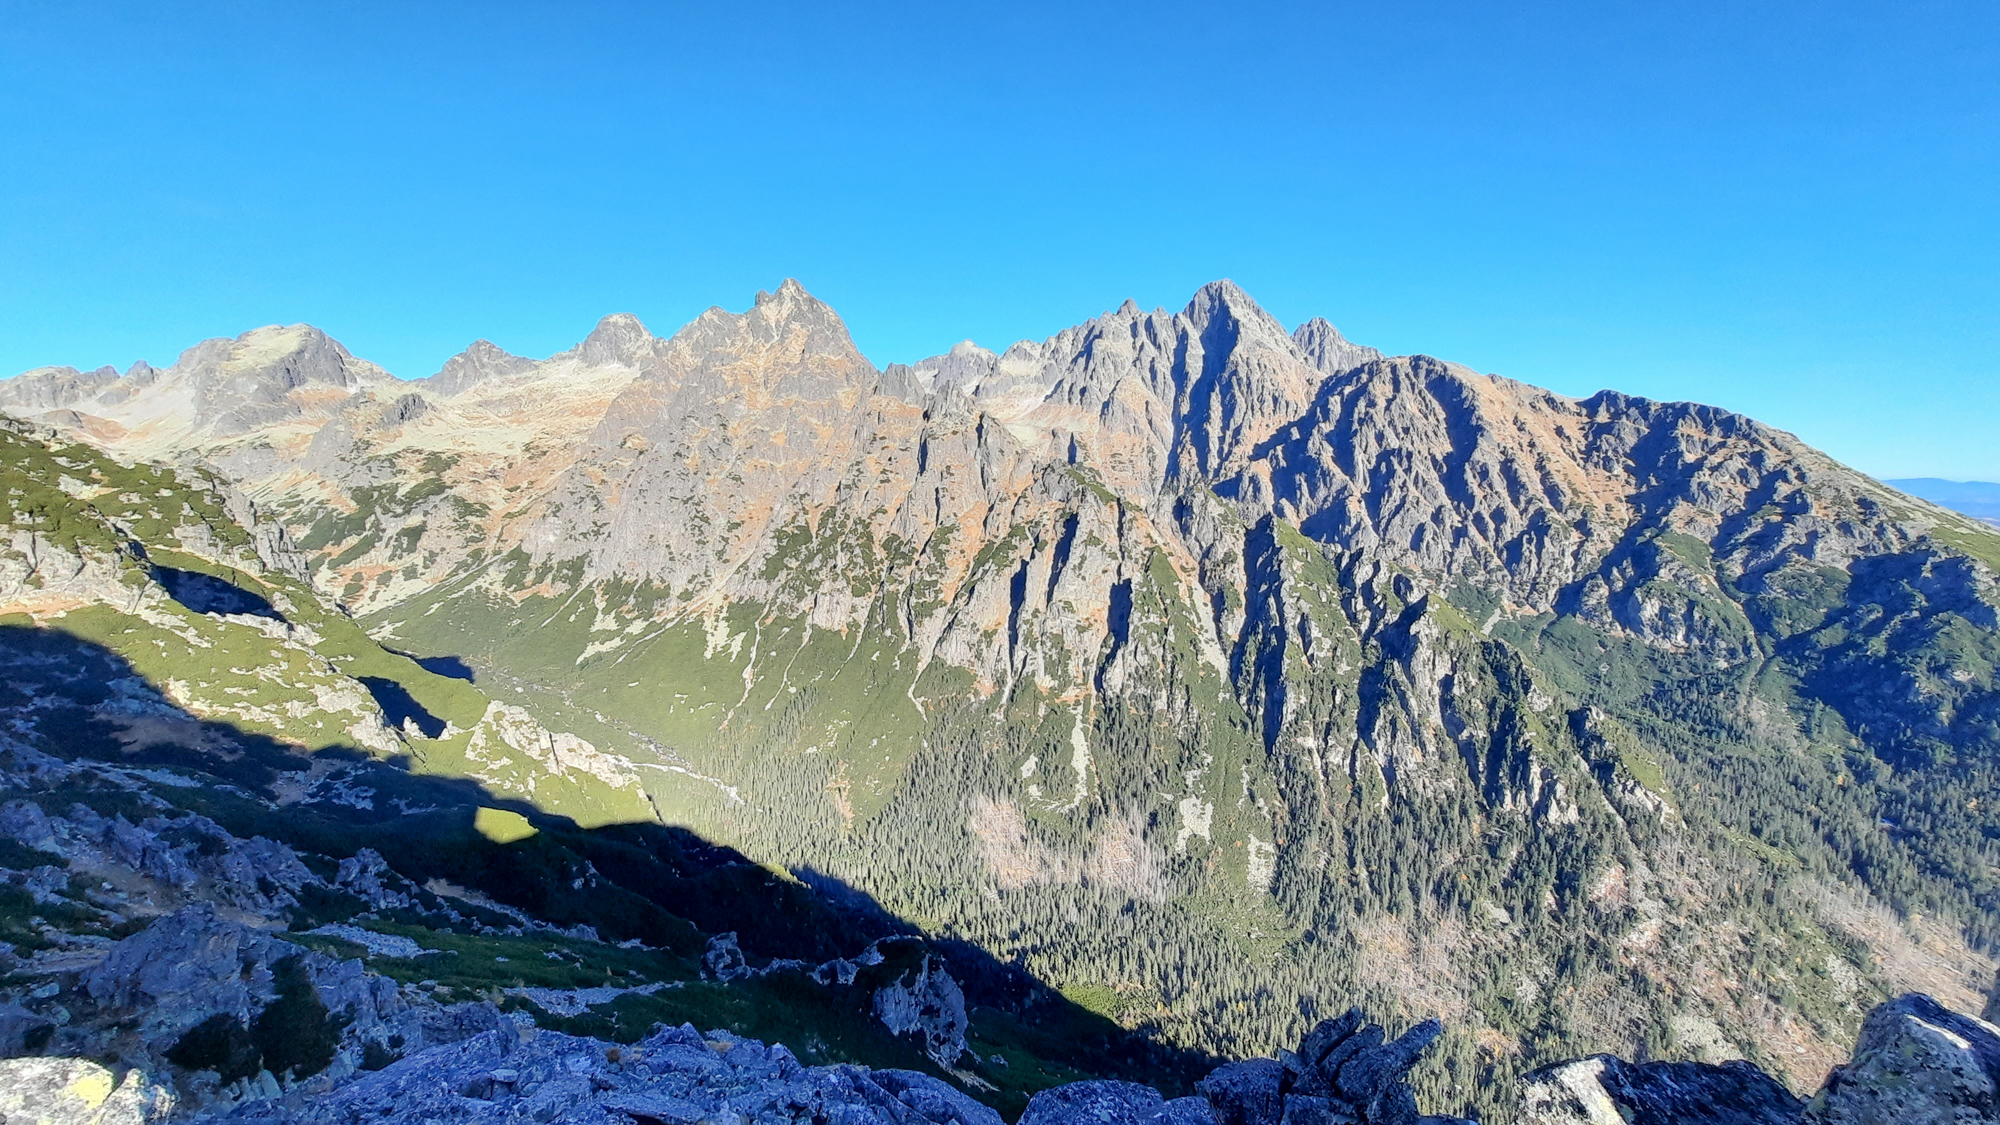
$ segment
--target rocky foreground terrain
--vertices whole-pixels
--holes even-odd
[[[0,383],[0,703],[16,777],[1,799],[35,841],[5,864],[18,873],[0,924],[17,957],[86,961],[207,904],[216,922],[314,951],[320,962],[259,954],[243,983],[262,997],[364,987],[329,1059],[353,1057],[355,1091],[439,1050],[512,1033],[457,1025],[486,1005],[536,1031],[639,1048],[658,1023],[785,1045],[810,1069],[910,1070],[1015,1116],[1047,1091],[1082,1080],[1140,1080],[1173,1104],[1220,1058],[1271,1055],[1353,1005],[1397,1035],[1438,1017],[1442,1031],[1406,1075],[1416,1105],[1490,1120],[1556,1112],[1583,1056],[1666,1060],[1815,1099],[1837,1064],[1865,1070],[1871,1011],[1908,992],[1989,1016],[2000,939],[2000,533],[1894,490],[1754,419],[1604,391],[1578,400],[1425,356],[1383,356],[1315,320],[1288,331],[1238,288],[1217,282],[1177,311],[1127,305],[1046,339],[877,368],[794,282],[659,338],[629,315],[606,317],[577,347],[544,360],[479,342],[426,379],[398,380],[307,325],[265,328],[190,348],[173,365],[82,371],[47,367]],[[185,1056],[215,1062],[212,1089],[141,1018],[71,992],[20,999],[18,1054],[96,1053],[167,1077],[183,1113],[270,1095],[246,999]],[[1611,1102],[1670,1091],[1682,1072],[1605,1062],[1593,1076]]]
[[[33,1007],[8,1004],[9,1030],[83,1053],[0,1061],[0,1120],[56,1125],[131,1125],[172,1120],[326,1124],[401,1121],[579,1125],[1003,1125],[1001,1114],[949,1082],[916,1070],[803,1065],[792,1051],[722,1030],[658,1024],[643,1039],[625,1044],[537,1028],[533,1019],[484,1001],[444,1003],[423,986],[410,987],[237,922],[202,903],[163,917],[142,933],[103,948],[14,964],[10,979]],[[1807,1102],[1749,1063],[1629,1063],[1606,1055],[1550,1066],[1520,1080],[1515,1120],[1531,1125],[1970,1123],[2000,1121],[2000,1029],[1913,993],[1878,1007],[1868,1015],[1854,1056]],[[1465,1119],[1422,1115],[1405,1076],[1443,1029],[1432,1019],[1390,1040],[1356,1010],[1317,1025],[1293,1052],[1220,1066],[1198,1083],[1198,1094],[1171,1099],[1138,1082],[1083,1081],[1044,1089],[1029,1102],[1018,1125],[1452,1125]],[[12,808],[11,829],[47,843],[40,820]],[[217,1068],[258,1069],[223,1085]],[[160,1070],[130,1064],[156,1051],[163,1057]],[[238,1038],[206,1031],[232,1019]],[[255,1034],[241,1036],[243,1015],[253,1013]],[[388,958],[412,952],[378,940]]]

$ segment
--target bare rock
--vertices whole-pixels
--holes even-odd
[[[1866,1016],[1851,1062],[1835,1069],[1803,1114],[1808,1125],[1856,1125],[1879,1122],[1913,1125],[1918,1122],[2000,1122],[2000,1028],[1983,1020],[1949,1010],[1927,995],[1912,993],[1879,1005]]]
[[[913,1035],[920,1038],[927,1055],[942,1066],[954,1065],[965,1051],[965,1034],[970,1025],[962,991],[941,960],[925,948],[914,968],[907,969],[876,989],[871,1003],[876,1017],[896,1035]]]
[[[873,1081],[929,1121],[954,1125],[1005,1125],[997,1112],[941,1080],[921,1072],[890,1069],[873,1071],[871,1075]]]
[[[1283,1067],[1273,1059],[1252,1059],[1229,1064],[1216,1069],[1197,1084],[1198,1091],[1209,1101],[1219,1125],[1275,1125],[1284,1112],[1283,1091],[1285,1075]]]
[[[704,975],[723,982],[753,974],[738,943],[737,935],[733,931],[713,936],[708,942],[702,959]]]
[[[1090,1081],[1069,1084],[1041,1091],[1030,1102],[1016,1125],[1147,1125],[1166,1113],[1166,1104],[1156,1089],[1134,1083],[1114,1081]]]
[[[1800,1121],[1803,1103],[1783,1086],[1750,1063],[1738,1060],[1718,1065],[1689,1062],[1629,1063],[1606,1054],[1539,1069],[1521,1078],[1520,1125],[1671,1125],[1682,1122],[1722,1125],[1790,1125]]]
[[[18,1058],[0,1061],[0,1122],[31,1122],[40,1125],[137,1125],[164,1120],[175,1106],[174,1096],[139,1069],[128,1070],[121,1079],[105,1066],[84,1059]]]
[[[1357,1009],[1337,1017],[1323,1021],[1304,1037],[1297,1052],[1281,1051],[1279,1059],[1248,1060],[1219,1067],[1198,1084],[1220,1125],[1414,1125],[1425,1122],[1448,1123],[1458,1119],[1422,1116],[1404,1077],[1443,1030],[1436,1019],[1422,1022],[1389,1042],[1382,1027],[1368,1023]]]
[[[334,883],[334,887],[362,898],[372,910],[391,909],[409,904],[409,896],[392,888],[400,880],[379,853],[370,848],[361,848],[352,857],[340,860]]]
[[[304,951],[261,932],[218,917],[212,904],[201,902],[182,909],[112,947],[105,960],[85,975],[79,988],[98,1005],[134,1011],[147,1038],[182,1029],[216,1013],[228,1013],[246,1022],[273,992],[269,965],[287,954]]]

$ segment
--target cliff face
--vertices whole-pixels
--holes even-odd
[[[2000,915],[1989,789],[2000,754],[1998,538],[1986,527],[1890,490],[1763,424],[1713,408],[1602,392],[1579,401],[1424,356],[1384,357],[1315,320],[1289,333],[1230,282],[1207,285],[1178,313],[1125,306],[1055,336],[875,370],[832,311],[789,281],[741,315],[714,309],[666,339],[627,316],[607,317],[576,350],[532,361],[479,342],[428,379],[397,383],[310,329],[268,329],[202,345],[162,372],[34,372],[0,386],[0,405],[128,458],[176,456],[222,475],[310,562],[312,581],[395,649],[463,658],[542,724],[625,758],[649,815],[700,825],[767,859],[833,873],[1052,976],[1110,990],[1109,1010],[1183,1038],[1261,1048],[1307,1022],[1301,1003],[1327,987],[1463,1017],[1445,1043],[1468,1068],[1510,1073],[1542,1056],[1673,1042],[1692,1057],[1752,1053],[1806,1088],[1854,1037],[1867,997],[1922,986],[1966,1007],[1989,985]],[[1077,934],[1083,911],[1128,918],[1142,956]],[[1927,927],[1938,954],[1909,956],[1910,927]]]

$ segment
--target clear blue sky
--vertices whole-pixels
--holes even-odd
[[[425,375],[476,336],[534,356],[572,345],[604,312],[630,310],[664,334],[713,303],[736,309],[789,275],[835,306],[875,362],[917,359],[968,337],[990,346],[1047,334],[1131,298],[1178,308],[1202,281],[1231,276],[1288,324],[1322,313],[1356,339],[1395,352],[1423,351],[1579,395],[1604,387],[1741,408],[1880,476],[2000,477],[2000,3],[1490,3],[1055,5],[202,3],[0,4],[0,374],[44,364],[165,363],[193,341],[273,322],[311,321],[402,376]]]

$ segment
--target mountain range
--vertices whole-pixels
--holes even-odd
[[[1422,1098],[1472,1105],[1534,1065],[1597,1051],[1714,1062],[1743,1056],[1808,1092],[1851,1047],[1871,1003],[1914,987],[1976,1012],[1992,992],[2000,921],[1999,531],[1847,468],[1779,429],[1712,407],[1602,392],[1579,400],[1426,356],[1385,356],[1316,319],[1289,331],[1229,281],[1204,286],[1181,311],[1124,306],[1048,338],[875,368],[832,310],[789,281],[739,315],[713,308],[669,337],[614,314],[571,350],[537,361],[478,341],[426,379],[399,380],[306,325],[199,343],[167,368],[37,369],[0,384],[20,455],[45,468],[39,508],[16,501],[3,611],[105,647],[198,718],[470,782],[581,826],[661,823],[693,828],[831,902],[859,893],[934,939],[966,943],[1143,1038],[1227,1054],[1262,1053],[1356,1002],[1397,1027],[1441,1015],[1450,1029],[1413,1083]],[[266,636],[267,655],[219,660],[165,642],[164,600]],[[301,797],[332,801],[339,780],[321,769]],[[185,496],[127,473],[202,482]]]
[[[2000,484],[1976,481],[1956,481],[1933,478],[1890,479],[1885,482],[1907,493],[1973,517],[1991,525],[2000,526]]]

